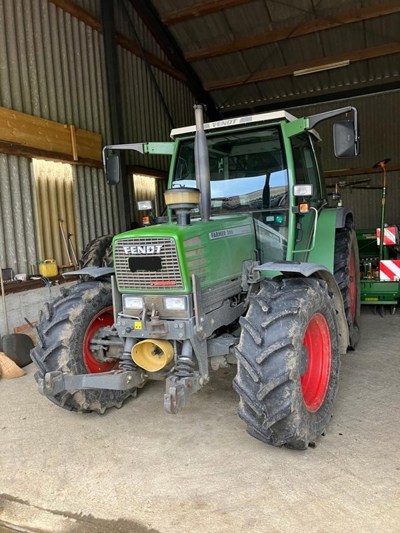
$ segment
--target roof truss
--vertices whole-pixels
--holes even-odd
[[[209,91],[234,87],[241,85],[281,78],[287,76],[291,76],[296,71],[330,64],[348,60],[351,62],[356,62],[400,53],[400,42],[394,42],[379,46],[356,50],[352,50],[348,52],[330,56],[321,57],[308,61],[304,62],[271,69],[267,69],[252,73],[248,75],[243,75],[226,79],[212,81],[205,84],[205,89]]]
[[[200,2],[188,7],[177,10],[164,15],[161,18],[162,24],[171,25],[186,21],[196,17],[200,17],[244,4],[254,1],[252,0],[208,0],[206,1]]]
[[[255,35],[250,35],[234,41],[228,41],[224,43],[185,53],[186,60],[192,62],[211,58],[256,47],[306,35],[321,31],[331,29],[343,25],[354,23],[400,12],[400,4],[399,0],[387,0],[383,3],[362,8],[349,10],[335,16],[309,21],[292,26],[285,27]]]

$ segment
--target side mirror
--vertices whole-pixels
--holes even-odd
[[[351,119],[334,123],[333,127],[334,147],[334,153],[337,158],[349,158],[358,156],[359,152],[359,145],[356,131],[355,124]]]
[[[119,155],[115,154],[109,154],[106,159],[105,170],[106,177],[108,185],[117,185],[120,181],[121,173],[120,160]]]

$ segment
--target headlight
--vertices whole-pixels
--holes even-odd
[[[134,296],[125,296],[124,299],[124,307],[127,309],[143,309],[143,299],[142,297]]]
[[[164,300],[164,307],[166,310],[173,311],[182,311],[186,310],[186,298],[182,297],[165,297]]]

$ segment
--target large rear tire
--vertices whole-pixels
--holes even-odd
[[[349,349],[355,349],[359,341],[360,335],[360,311],[361,307],[360,286],[359,255],[356,234],[353,228],[343,228],[336,231],[334,267],[334,275],[342,295],[347,322],[349,330]]]
[[[105,235],[95,239],[88,243],[82,254],[80,261],[80,268],[111,266],[113,265],[111,244],[113,235]]]
[[[118,353],[107,347],[100,350],[93,350],[90,344],[91,340],[96,340],[101,345],[101,338],[106,338],[103,328],[113,324],[112,300],[110,283],[95,281],[85,281],[76,284],[68,289],[64,290],[62,295],[49,304],[41,314],[38,326],[38,345],[31,351],[31,356],[38,369],[35,375],[35,380],[42,379],[47,372],[58,371],[69,373],[73,375],[91,373],[106,372],[118,367]],[[136,394],[136,390],[120,391],[90,389],[77,391],[66,391],[53,395],[48,396],[51,401],[66,409],[76,411],[95,411],[101,413],[111,407],[120,407],[128,396]]]
[[[237,349],[238,369],[233,385],[240,397],[238,414],[247,424],[247,431],[259,440],[275,446],[284,446],[296,449],[305,449],[323,433],[332,415],[333,404],[337,392],[340,361],[338,333],[335,310],[326,283],[316,279],[295,278],[278,281],[263,281],[259,291],[250,304],[246,317],[241,319],[242,331]]]

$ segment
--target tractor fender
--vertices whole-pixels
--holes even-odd
[[[271,275],[274,272],[281,274],[284,277],[292,277],[293,274],[305,277],[312,277],[324,280],[328,286],[329,292],[333,294],[333,303],[337,313],[337,318],[339,338],[339,346],[341,354],[345,354],[349,345],[349,334],[343,300],[341,293],[333,274],[323,265],[304,262],[269,262],[255,267],[254,271],[267,272]]]
[[[341,207],[336,208],[336,229],[339,229],[347,227],[350,225],[350,228],[353,224],[353,214],[351,210],[349,208],[341,206]]]
[[[317,264],[325,266],[330,272],[334,272],[336,235],[337,229],[348,227],[352,227],[353,216],[350,210],[343,207],[337,208],[329,208],[321,210],[318,217],[314,246],[310,249],[309,254],[307,259],[310,264]]]
[[[87,276],[91,278],[96,279],[103,277],[108,277],[114,274],[114,267],[86,267],[81,269],[67,272],[63,273],[63,277],[74,276]]]

